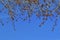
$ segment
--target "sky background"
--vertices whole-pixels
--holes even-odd
[[[18,20],[18,22],[15,22],[15,26],[16,26],[16,31],[14,31],[10,19],[7,18],[8,17],[8,14],[5,14],[5,13],[8,13],[8,10],[7,9],[4,9],[4,11],[2,12],[0,11],[0,18],[3,20],[3,22],[5,25],[3,27],[0,22],[0,40],[60,40],[60,25],[59,24],[60,24],[60,21],[58,20],[57,24],[58,23],[58,25],[56,26],[55,31],[53,32],[51,30],[52,27],[51,26],[52,26],[52,23],[54,23],[52,21],[49,20],[43,25],[43,27],[40,28],[38,25],[39,25],[39,22],[40,22],[39,19],[37,19],[37,17],[35,17],[35,15],[33,15],[31,19],[33,20],[29,23],[29,21],[26,21],[24,22],[24,21],[22,21],[21,19]],[[0,10],[4,6],[0,3]],[[54,8],[56,5],[54,6],[54,4],[52,4],[52,7],[50,8],[52,10],[52,8]],[[9,21],[9,23],[7,24],[6,21]],[[41,0],[41,3],[43,3],[43,1]],[[16,12],[19,13],[19,12]],[[6,20],[6,19],[8,19]],[[17,7],[16,7],[17,8]],[[18,10],[18,9],[17,9]]]

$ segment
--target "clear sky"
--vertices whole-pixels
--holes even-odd
[[[3,27],[0,22],[0,40],[60,40],[60,24],[59,26],[60,22],[59,20],[60,20],[59,18],[58,22],[58,26],[56,27],[54,32],[51,31],[52,26],[51,28],[52,24],[51,25],[52,21],[48,20],[45,24],[45,25],[40,28],[38,25],[40,21],[38,20],[40,19],[38,19],[33,15],[32,19],[31,17],[32,20],[30,24],[28,21],[25,21],[25,22],[20,19],[19,18],[18,22],[15,22],[16,30],[17,31],[14,31],[12,25],[10,21],[10,19],[7,18],[8,15],[4,13],[9,13],[7,11],[9,10],[5,9],[4,10],[3,12],[0,12],[0,17],[1,15],[0,19],[1,17],[5,25]],[[52,6],[50,9],[54,8],[55,7],[53,3]],[[2,6],[0,2],[0,10],[3,6],[3,4]],[[6,22],[6,21],[9,21],[8,25]],[[42,0],[41,2],[43,3]],[[7,19],[9,20],[6,20]]]

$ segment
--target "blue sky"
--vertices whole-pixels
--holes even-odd
[[[52,26],[51,28],[52,25],[52,21],[48,20],[44,25],[43,27],[42,25],[41,29],[38,25],[40,21],[40,20],[35,17],[35,15],[33,15],[31,19],[32,19],[31,23],[30,23],[27,21],[25,21],[25,22],[20,19],[19,18],[18,22],[15,22],[16,30],[17,31],[14,31],[10,20],[11,19],[6,18],[8,17],[8,15],[4,13],[8,13],[8,10],[6,9],[5,8],[3,12],[0,12],[0,16],[2,16],[0,18],[4,21],[2,22],[6,25],[2,26],[0,23],[0,40],[60,40],[60,26],[59,28],[60,24],[59,26],[60,22],[60,20],[59,22],[60,18],[57,23],[58,23],[57,27],[56,27],[54,32],[51,31]],[[55,7],[53,3],[51,9],[50,7],[51,10]],[[0,4],[0,9],[4,6]],[[42,3],[44,2],[41,0],[41,4]],[[8,23],[6,23],[6,21],[10,22]],[[19,13],[18,11],[17,13]],[[5,19],[9,19],[7,20]],[[18,9],[17,8],[17,10],[18,10]]]

